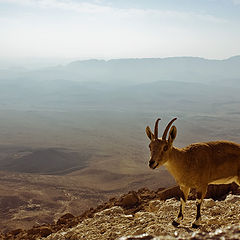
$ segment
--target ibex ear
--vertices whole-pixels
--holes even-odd
[[[177,128],[174,126],[172,126],[169,132],[168,144],[171,145],[172,145],[172,144],[176,137],[177,133]]]
[[[147,126],[146,129],[146,133],[149,139],[152,140],[154,137],[154,135],[151,130],[149,126]]]

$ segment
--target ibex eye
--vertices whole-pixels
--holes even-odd
[[[168,146],[164,146],[164,149],[162,150],[167,151],[168,150]]]

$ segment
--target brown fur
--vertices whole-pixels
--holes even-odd
[[[223,179],[221,183],[229,183],[226,181],[230,178],[239,177],[235,180],[239,185],[240,169],[240,145],[232,142],[224,141],[215,141],[217,142],[198,143],[190,145],[184,148],[180,149],[174,147],[169,151],[168,161],[164,164],[175,179],[179,185],[183,185],[192,188],[200,188],[209,184],[217,180]]]

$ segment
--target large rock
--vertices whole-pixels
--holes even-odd
[[[123,196],[118,200],[116,204],[119,206],[120,206],[127,209],[137,205],[140,203],[140,199],[136,192],[134,191],[132,191],[127,194]]]
[[[231,183],[233,184],[226,184],[214,185],[210,185],[208,186],[208,190],[206,196],[206,198],[211,198],[215,200],[224,200],[229,193],[231,193],[235,194],[239,193],[239,188],[237,184],[235,183]]]
[[[65,224],[70,220],[74,218],[74,215],[70,214],[71,213],[66,213],[66,214],[60,217],[57,222],[58,225]]]
[[[41,226],[39,227],[35,227],[27,231],[29,239],[34,239],[34,236],[37,236],[46,237],[52,233],[52,229],[48,226]]]
[[[210,185],[208,187],[207,193],[205,198],[211,198],[215,200],[224,200],[229,193],[238,194],[240,194],[240,189],[238,185],[234,183],[230,184]],[[181,192],[179,186],[174,186],[176,187],[169,188],[158,192],[158,197],[160,200],[164,200],[168,199],[173,198],[179,199],[182,193]],[[196,199],[196,190],[194,189],[192,189],[189,195],[188,199]]]

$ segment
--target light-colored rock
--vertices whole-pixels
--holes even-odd
[[[240,205],[240,196],[236,195],[229,194],[226,199],[225,202],[230,203],[234,203],[239,202]]]
[[[226,239],[240,239],[240,228],[239,223],[240,207],[239,196],[230,196],[224,201],[205,200],[202,211],[202,227],[198,230],[192,229],[191,225],[194,220],[196,213],[196,201],[191,200],[187,201],[185,212],[185,217],[179,228],[173,227],[171,223],[177,214],[180,205],[179,201],[172,199],[165,201],[153,200],[145,208],[133,215],[126,215],[123,208],[119,206],[115,206],[95,214],[92,218],[88,218],[84,220],[76,226],[72,228],[63,230],[57,233],[53,233],[46,238],[48,240],[61,240],[69,239],[73,240],[77,239],[98,240],[122,239],[140,239],[145,240],[147,236],[152,236],[151,240],[174,239],[219,239],[223,237]],[[132,238],[127,237],[132,235]],[[139,238],[136,236],[140,234]],[[231,238],[233,236],[236,238]]]
[[[210,208],[216,205],[215,201],[212,199],[205,199],[203,203],[203,207],[208,208]]]
[[[120,214],[124,214],[124,213],[123,209],[119,206],[115,206],[109,209],[106,209],[102,211],[95,214],[95,217],[99,217],[111,215]]]
[[[149,211],[151,212],[155,212],[159,211],[160,208],[163,202],[164,201],[157,200],[153,200],[149,202]]]
[[[150,212],[138,212],[135,214],[135,218],[139,218],[149,220],[147,221],[151,220],[155,220],[156,219],[156,215]]]

